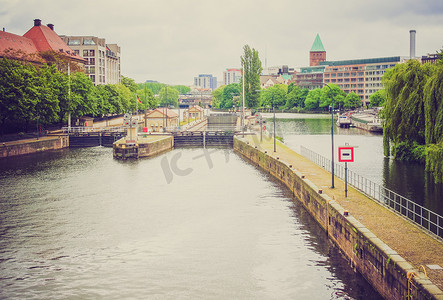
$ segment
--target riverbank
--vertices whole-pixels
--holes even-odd
[[[46,136],[38,138],[20,140],[16,141],[4,142],[0,144],[0,158],[10,157],[14,156],[30,154],[44,151],[61,149],[69,147],[69,137],[66,135],[56,135],[52,136]]]
[[[406,220],[371,200],[352,188],[349,188],[348,197],[344,198],[344,183],[336,177],[336,188],[330,189],[331,174],[327,172],[289,148],[278,142],[277,153],[273,153],[273,141],[269,138],[264,138],[261,144],[257,138],[249,136],[242,138],[236,138],[234,144],[235,151],[269,172],[288,186],[311,213],[317,221],[327,232],[330,239],[334,241],[351,263],[387,299],[400,299],[412,295],[417,299],[443,299],[443,270],[434,267],[443,265],[443,242],[427,234]]]

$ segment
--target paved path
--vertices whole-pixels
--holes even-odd
[[[346,210],[379,238],[411,264],[414,268],[418,269],[420,265],[424,266],[428,276],[431,281],[443,291],[443,269],[439,270],[432,270],[426,265],[438,265],[443,267],[443,241],[431,236],[410,222],[374,201],[370,199],[348,185],[348,197],[344,198],[344,182],[335,176],[335,188],[331,190],[331,174],[283,144],[277,141],[277,152],[273,153],[273,139],[268,137],[263,137],[263,142],[260,143],[260,137],[246,136],[242,140],[248,141],[251,145],[268,151],[272,156],[277,156],[282,160],[292,165],[303,174],[325,193],[335,200]]]

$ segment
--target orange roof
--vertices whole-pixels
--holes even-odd
[[[43,60],[35,54],[46,51],[54,51],[79,62],[85,63],[86,60],[75,54],[73,50],[61,39],[53,29],[53,25],[48,24],[52,28],[41,24],[41,20],[36,19],[32,28],[22,36],[0,31],[0,56],[26,59],[30,61],[43,62]]]
[[[9,54],[13,56],[15,55],[13,54],[33,55],[38,52],[36,47],[32,40],[25,37],[2,31],[0,31],[0,56],[8,56],[8,51],[11,50],[14,52]],[[30,60],[36,61],[40,60],[36,57]],[[18,51],[21,53],[13,53]]]
[[[147,116],[148,117],[156,111],[163,115],[167,115],[168,118],[171,118],[178,117],[178,114],[171,110],[167,108],[156,108],[156,109],[150,112]]]

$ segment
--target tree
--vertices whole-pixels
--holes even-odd
[[[97,106],[98,98],[96,92],[95,93],[96,88],[88,76],[82,73],[76,73],[71,76],[71,93],[69,109],[73,118],[88,115],[92,116],[97,115]],[[109,113],[113,113],[116,112],[111,104]],[[105,89],[108,86],[104,86]],[[110,94],[108,97],[111,98]]]
[[[305,103],[305,109],[310,110],[314,110],[319,108],[320,100],[322,92],[321,89],[310,90],[306,98]]]
[[[223,99],[223,91],[225,87],[225,85],[223,85],[217,88],[218,89],[213,90],[212,95],[212,107],[215,108],[221,108],[220,106]]]
[[[166,86],[160,90],[159,95],[160,105],[164,106],[168,106],[173,105],[171,106],[177,107],[178,105],[179,94],[177,90],[173,88]]]
[[[171,87],[175,89],[179,92],[179,95],[183,95],[189,93],[191,89],[190,88],[190,87],[182,85],[176,85]]]
[[[356,108],[361,106],[361,102],[360,98],[356,93],[352,92],[351,92],[347,94],[344,100],[343,108]]]
[[[278,108],[284,105],[285,105],[286,101],[287,90],[287,86],[282,84],[278,84],[268,88],[269,89],[262,90],[260,97],[260,106],[263,107],[267,107],[267,106],[271,107]]]
[[[305,101],[309,91],[308,89],[302,89],[294,84],[295,83],[291,83],[288,87],[288,92],[286,100],[286,105],[284,106],[288,109],[294,108],[292,107],[304,108]]]
[[[414,143],[421,145],[425,144],[425,125],[426,127],[424,108],[424,88],[427,80],[435,67],[427,64],[423,65],[414,60],[409,60],[407,63],[398,65],[386,72],[382,79],[386,92],[386,102],[382,115],[384,119],[383,126],[384,149],[386,157],[390,155],[390,141],[395,146],[403,142]]]
[[[255,49],[251,49],[249,45],[246,45],[243,47],[244,53],[241,57],[241,62],[244,74],[245,98],[245,106],[252,108],[256,107],[259,103],[259,99],[260,95],[259,93],[260,89],[260,75],[262,71],[262,65],[258,53]],[[240,82],[241,87],[243,83],[243,77]]]
[[[385,105],[386,97],[386,91],[383,89],[377,91],[368,98],[370,98],[370,102],[369,107],[378,107],[383,106]]]
[[[231,108],[235,105],[234,102],[234,97],[239,96],[240,96],[241,92],[240,91],[240,85],[236,83],[232,83],[224,87],[222,94],[222,99],[220,104],[220,108],[224,108],[227,109]]]
[[[321,89],[321,93],[319,107],[324,108],[331,106],[331,92],[334,103],[334,107],[337,108],[344,105],[344,101],[346,94],[337,86],[339,85],[331,84],[329,86],[325,86]]]
[[[134,80],[130,78],[123,76],[121,76],[121,84],[122,84],[128,88],[132,93],[136,93],[138,87]]]

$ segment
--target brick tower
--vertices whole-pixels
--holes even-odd
[[[317,35],[310,51],[310,66],[318,66],[320,61],[326,61],[326,52],[319,36],[319,34],[317,34]]]

